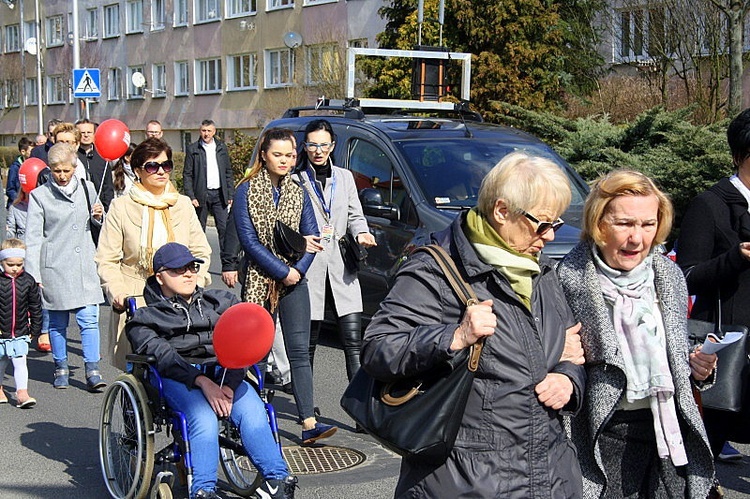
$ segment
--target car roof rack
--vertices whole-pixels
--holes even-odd
[[[290,108],[284,113],[283,118],[297,118],[304,112],[316,113],[322,111],[329,111],[343,113],[344,118],[362,120],[368,115],[378,114],[409,117],[419,113],[435,114],[439,116],[457,116],[462,119],[477,122],[484,122],[482,117],[478,112],[470,110],[468,102],[444,103],[424,103],[428,104],[442,104],[438,106],[401,107],[387,106],[363,106],[361,99],[332,99],[320,98],[315,106],[302,106]],[[379,101],[385,99],[368,99],[367,103],[371,103],[375,100]],[[410,101],[398,101],[402,103]]]

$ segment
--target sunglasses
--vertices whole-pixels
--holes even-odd
[[[328,152],[334,143],[332,142],[321,143],[305,142],[304,144],[307,151],[314,152],[319,149],[323,152]]]
[[[143,164],[142,167],[148,174],[154,174],[158,172],[160,168],[166,173],[170,173],[173,169],[174,166],[172,160],[167,160],[161,163],[153,161],[150,161]]]
[[[197,274],[200,269],[200,264],[196,262],[192,262],[180,268],[175,268],[169,269],[165,268],[160,270],[159,272],[166,271],[176,275],[183,275],[189,271],[193,274]]]
[[[519,210],[526,218],[537,225],[536,234],[540,236],[544,235],[546,233],[551,229],[555,232],[563,226],[565,222],[560,218],[553,222],[540,221],[535,217],[529,213],[523,210]]]

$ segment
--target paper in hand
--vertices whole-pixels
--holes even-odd
[[[716,335],[712,333],[708,334],[701,348],[701,353],[710,354],[718,352],[727,346],[741,339],[743,336],[743,332],[726,332],[723,338],[719,339]]]

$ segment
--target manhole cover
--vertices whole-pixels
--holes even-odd
[[[323,446],[319,447],[283,447],[283,455],[291,474],[307,475],[337,471],[353,467],[365,461],[366,457],[363,453],[355,450],[341,447]],[[252,471],[257,471],[247,457],[241,457],[241,466],[245,469]]]
[[[367,458],[364,454],[355,450],[341,447],[324,446],[320,447],[283,447],[283,454],[292,474],[316,474],[337,471],[353,467],[363,462]]]

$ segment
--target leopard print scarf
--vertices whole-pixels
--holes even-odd
[[[273,187],[268,171],[264,167],[249,183],[247,208],[257,234],[259,242],[272,252],[288,265],[294,264],[278,254],[274,244],[274,229],[277,218],[293,229],[299,231],[304,199],[304,190],[287,175],[281,178],[279,204],[275,205],[273,197]],[[256,263],[251,262],[248,267],[245,284],[245,292],[243,300],[265,306],[266,302],[270,302],[270,311],[274,313],[280,298],[285,293],[285,287],[266,273]]]

